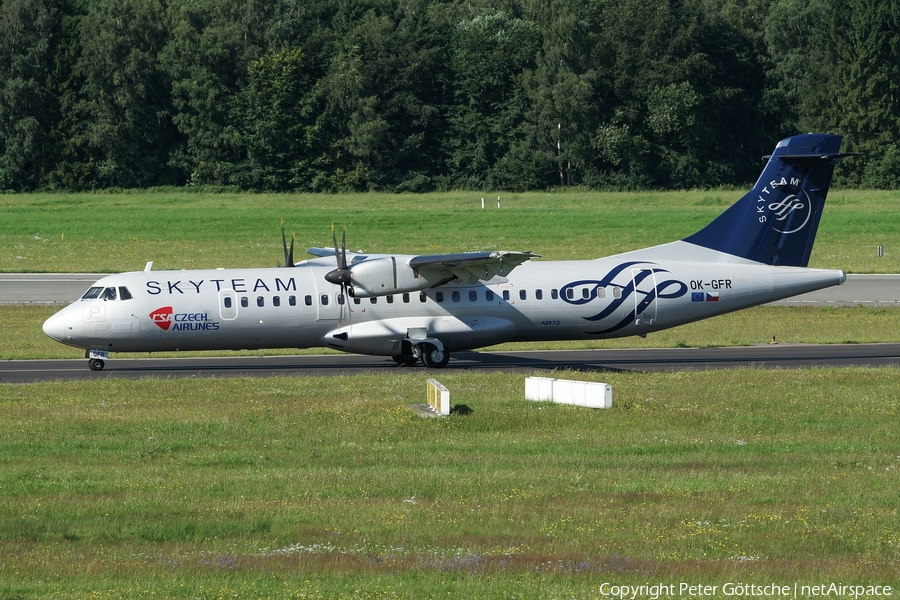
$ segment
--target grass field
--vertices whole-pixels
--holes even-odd
[[[0,386],[0,599],[67,598],[600,598],[606,585],[675,585],[674,598],[695,597],[678,589],[681,584],[710,584],[739,583],[892,585],[900,591],[900,442],[900,374],[896,369],[737,370],[693,373],[578,373],[577,378],[612,382],[615,408],[603,412],[525,402],[522,375],[444,372],[438,377],[451,391],[455,412],[444,419],[421,419],[408,406],[424,400],[424,373],[321,378],[114,380]],[[741,194],[737,191],[658,194],[526,194],[487,198],[484,212],[477,194],[413,196],[252,196],[175,193],[0,196],[0,271],[134,271],[153,259],[155,269],[274,265],[281,255],[279,219],[298,234],[298,247],[330,245],[330,223],[347,224],[350,246],[371,251],[423,253],[504,248],[539,252],[551,259],[595,257],[680,238],[700,228]],[[851,343],[898,341],[900,309],[760,307],[639,338],[606,341],[580,347],[706,346],[769,343]],[[900,272],[900,222],[895,192],[831,192],[811,265],[864,272]],[[0,359],[50,357],[79,358],[84,354],[46,339],[39,325],[56,307],[0,306]]]
[[[898,416],[900,412],[900,374],[891,369],[822,369],[787,371],[739,370],[714,372],[579,374],[581,378],[609,381],[614,387],[614,409],[599,411],[525,402],[521,375],[444,373],[457,411],[446,419],[422,419],[408,407],[424,398],[424,375],[206,380],[118,381],[0,386],[0,597],[129,598],[597,598],[601,584],[755,583],[891,585],[900,580]]]
[[[501,209],[496,209],[496,194],[485,198],[486,208],[481,210],[481,193],[456,193],[419,195],[358,194],[354,195],[286,195],[194,194],[182,192],[119,194],[62,194],[0,195],[0,272],[117,272],[142,269],[150,259],[156,269],[274,266],[282,256],[279,221],[284,218],[287,231],[297,233],[298,258],[308,246],[331,246],[330,224],[348,227],[348,246],[369,252],[430,253],[494,249],[531,250],[553,260],[595,258],[681,238],[695,232],[742,195],[741,191],[718,190],[654,193],[534,193],[501,195]],[[810,266],[842,269],[855,273],[900,273],[900,205],[898,192],[832,190],[825,209]],[[878,259],[876,246],[883,245],[885,256]]]

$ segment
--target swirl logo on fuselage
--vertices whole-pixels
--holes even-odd
[[[569,283],[561,288],[560,296],[566,303],[574,305],[583,305],[598,297],[597,290],[613,285],[621,289],[621,295],[613,300],[600,312],[591,316],[581,317],[588,321],[600,321],[616,313],[630,299],[633,309],[610,327],[596,331],[587,331],[588,334],[601,335],[617,331],[634,322],[638,314],[644,313],[656,299],[673,299],[685,296],[689,287],[683,282],[676,279],[670,279],[658,281],[656,275],[670,272],[657,267],[654,263],[642,261],[633,261],[619,264],[599,280],[580,280]],[[569,291],[575,287],[591,286],[587,297],[569,298]],[[616,279],[627,269],[636,265],[646,265],[626,274],[617,283]],[[641,285],[648,279],[655,284],[646,289]],[[636,299],[631,299],[634,294]]]

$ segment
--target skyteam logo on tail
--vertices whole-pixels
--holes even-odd
[[[787,235],[800,231],[807,225],[812,214],[812,203],[806,192],[800,188],[801,179],[792,177],[789,181],[783,176],[780,181],[771,181],[769,186],[764,187],[758,201],[757,211],[760,223],[766,223],[770,218],[774,219],[773,229],[778,232]],[[783,193],[785,187],[790,193],[770,203],[772,192]],[[799,225],[793,224],[797,219],[791,216],[797,211],[803,217]],[[767,209],[769,213],[765,214]]]
[[[784,234],[791,234],[801,230],[806,226],[809,221],[811,214],[811,203],[808,197],[804,191],[800,189],[799,194],[792,194],[787,196],[779,202],[769,204],[769,210],[772,211],[774,218],[780,223],[785,222],[791,214],[796,211],[802,211],[798,214],[806,213],[800,225],[788,230],[772,227],[777,231]],[[803,199],[799,196],[802,195]]]

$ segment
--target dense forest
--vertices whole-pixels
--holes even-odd
[[[900,188],[900,0],[0,0],[0,191],[71,190],[165,186],[223,186],[251,190],[326,192],[355,190],[418,191],[457,189],[517,190],[575,186],[600,189],[683,188],[752,182],[777,139],[800,132],[827,131],[845,135],[844,151],[861,153],[839,165],[838,181],[847,186]]]

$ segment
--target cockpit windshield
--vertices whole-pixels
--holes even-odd
[[[100,299],[108,301],[125,300],[130,300],[134,298],[126,286],[118,286],[118,294],[116,287],[93,286],[82,296],[82,300]]]
[[[92,286],[82,297],[83,300],[94,299],[98,298],[103,291],[104,287],[100,286]]]

